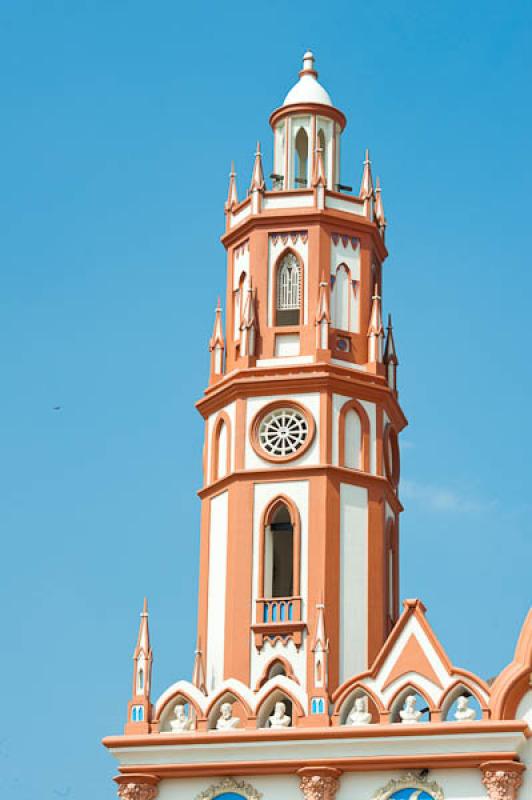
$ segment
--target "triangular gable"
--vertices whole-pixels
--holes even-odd
[[[397,679],[408,673],[415,673],[422,675],[435,684],[443,689],[443,686],[432,666],[417,637],[412,633],[397,659],[382,688],[383,691]]]
[[[382,679],[381,691],[389,687],[394,681],[407,674],[421,675],[439,688],[443,688],[442,673],[451,674],[452,666],[450,661],[427,621],[425,615],[426,609],[420,600],[404,600],[404,611],[377,657],[371,670],[371,675],[379,685]]]

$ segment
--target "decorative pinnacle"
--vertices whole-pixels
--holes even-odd
[[[236,174],[234,166],[234,160],[231,163],[231,170],[229,176],[229,181],[228,194],[225,206],[226,211],[230,210],[232,207],[238,203],[237,189],[236,184]]]
[[[304,74],[309,74],[317,77],[318,74],[314,67],[315,59],[313,54],[311,50],[307,50],[303,57],[303,64],[302,69],[299,74],[301,76]]]
[[[260,142],[258,141],[256,150],[251,182],[250,191],[263,191],[265,187],[265,183],[262,163],[262,159],[260,147]]]

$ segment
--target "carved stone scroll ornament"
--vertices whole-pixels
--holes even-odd
[[[118,795],[121,800],[155,800],[158,793],[158,787],[150,784],[128,783],[130,784],[121,784],[118,788]]]
[[[336,793],[339,785],[340,770],[332,768],[306,767],[297,771],[300,778],[300,788],[304,796],[305,800],[335,800]]]
[[[512,761],[494,761],[482,763],[480,767],[483,775],[482,781],[488,793],[489,800],[516,800],[519,788],[522,783],[522,773],[526,767],[521,763]]]
[[[249,800],[261,800],[263,795],[250,784],[243,781],[239,781],[229,777],[227,777],[216,783],[211,785],[205,790],[196,796],[195,800],[213,800],[219,795],[228,792],[233,792],[242,795]]]
[[[155,800],[158,793],[158,786],[159,778],[153,775],[132,774],[128,775],[119,775],[114,779],[118,786],[117,792],[118,796],[121,800]]]
[[[377,791],[372,800],[387,800],[396,792],[404,788],[418,789],[426,792],[435,800],[444,800],[444,794],[442,788],[435,782],[427,779],[427,777],[422,777],[420,773],[409,772],[396,779],[392,779],[383,787]]]

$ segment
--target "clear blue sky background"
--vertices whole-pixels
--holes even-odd
[[[295,81],[304,49],[314,48],[321,79],[349,120],[343,140],[343,182],[358,185],[364,148],[369,145],[383,184],[391,253],[384,276],[385,311],[393,311],[400,359],[401,399],[410,421],[403,447],[402,597],[421,596],[431,621],[454,662],[490,678],[509,660],[531,597],[530,398],[530,252],[531,6],[529,2],[407,2],[203,3],[4,0],[0,5],[0,348],[1,392],[2,674],[1,794],[17,800],[86,800],[114,797],[114,764],[99,742],[101,736],[121,731],[131,683],[131,658],[143,595],[150,599],[155,694],[191,671],[195,624],[202,423],[193,406],[206,383],[213,308],[225,281],[224,251],[219,243],[230,160],[235,158],[241,195],[249,181],[256,138],[263,140],[268,174],[271,170],[270,113]]]

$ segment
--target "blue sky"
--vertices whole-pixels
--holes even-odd
[[[0,2],[0,360],[3,382],[0,423],[0,522],[3,540],[2,575],[4,723],[0,739],[1,789],[15,800],[84,800],[114,797],[112,760],[98,743],[103,735],[121,730],[131,682],[131,658],[143,595],[150,597],[155,694],[191,670],[195,623],[202,423],[193,406],[209,375],[207,346],[217,296],[224,288],[223,210],[230,160],[235,158],[241,194],[249,180],[256,139],[262,140],[268,174],[272,163],[268,117],[295,80],[305,48],[314,49],[321,80],[349,119],[343,139],[342,183],[358,185],[364,148],[369,146],[383,185],[390,255],[384,274],[384,305],[394,314],[401,398],[410,425],[403,437],[402,464],[401,595],[422,597],[437,632],[454,662],[490,678],[510,660],[520,624],[530,603],[532,391],[528,338],[530,323],[530,103],[532,6],[526,2],[394,2],[270,3],[78,2]]]

